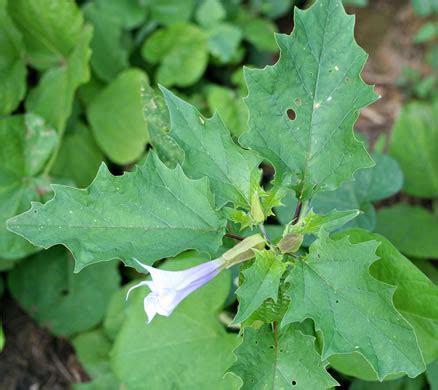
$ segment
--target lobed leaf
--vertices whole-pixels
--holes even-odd
[[[159,259],[175,255],[188,249],[193,249],[213,253],[219,248],[224,232],[225,222],[215,209],[211,192],[206,178],[197,181],[188,179],[179,166],[173,170],[167,168],[153,153],[148,156],[144,165],[137,168],[136,172],[126,173],[120,177],[113,177],[103,163],[95,179],[88,189],[79,189],[58,185],[52,186],[56,196],[44,205],[40,203],[33,203],[30,210],[8,221],[8,229],[21,235],[36,245],[47,248],[59,243],[65,245],[74,255],[76,261],[75,272],[79,271],[87,265],[120,257],[126,264],[134,265],[132,258],[139,258],[145,263],[150,264]]]
[[[415,377],[426,369],[413,327],[398,313],[392,301],[395,288],[372,278],[368,270],[370,266],[378,257],[376,256],[377,242],[371,241],[353,245],[345,238],[339,241],[334,241],[329,238],[327,233],[322,233],[319,239],[311,245],[309,254],[304,258],[299,259],[286,281],[290,284],[291,303],[282,321],[282,325],[294,322],[300,322],[308,318],[313,319],[317,330],[322,332],[323,340],[322,358],[326,359],[336,354],[359,353],[367,360],[376,373],[379,380],[383,380],[388,374],[405,373],[410,377]]]
[[[341,0],[319,1],[307,11],[295,10],[295,28],[291,36],[276,35],[282,55],[277,63],[262,70],[244,70],[249,92],[246,102],[250,113],[249,130],[240,137],[240,144],[256,151],[273,164],[276,171],[277,181],[291,180],[301,200],[306,200],[319,191],[336,189],[343,181],[351,180],[354,172],[360,168],[372,167],[373,163],[363,146],[353,135],[352,127],[358,116],[359,110],[377,99],[373,89],[363,82],[360,75],[367,56],[356,44],[353,36],[354,18],[345,14]]]

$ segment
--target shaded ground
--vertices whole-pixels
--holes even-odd
[[[2,298],[0,302],[2,323],[6,341],[4,350],[0,354],[0,389],[5,390],[58,390],[70,388],[71,383],[87,381],[86,375],[77,360],[72,347],[67,341],[50,335],[47,331],[42,329],[8,296]]]
[[[390,133],[393,123],[399,112],[403,99],[401,91],[394,85],[404,66],[423,69],[423,54],[421,48],[412,45],[412,38],[423,23],[413,14],[408,0],[371,0],[370,6],[363,9],[350,8],[350,12],[357,13],[357,22],[356,35],[359,43],[370,55],[363,77],[367,83],[376,84],[376,90],[383,97],[379,102],[364,110],[357,124],[357,129],[366,134],[372,143],[380,133]],[[88,378],[76,359],[73,349],[67,341],[54,337],[44,330],[39,328],[32,319],[23,312],[11,298],[5,297],[0,302],[2,322],[6,338],[5,348],[0,355],[0,389],[5,390],[49,389],[54,390],[70,388],[71,383],[84,382]],[[290,18],[283,18],[280,23],[281,31],[290,32]]]

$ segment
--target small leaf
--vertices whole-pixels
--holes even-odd
[[[88,186],[94,178],[104,157],[89,129],[82,122],[77,122],[72,129],[64,134],[57,158],[51,169],[51,175],[72,179],[77,186],[83,188]]]
[[[189,24],[172,24],[171,26],[154,32],[145,42],[141,51],[144,58],[148,61],[154,64],[159,64],[156,76],[156,81],[168,87],[174,86],[185,87],[192,85],[200,79],[206,68],[208,60],[208,36],[204,31],[193,25]]]
[[[251,202],[251,183],[254,176],[259,177],[258,166],[261,160],[255,153],[243,149],[234,143],[229,132],[217,114],[206,120],[194,107],[180,99],[164,88],[162,88],[170,114],[171,126],[171,135],[178,143],[185,152],[185,159],[182,166],[188,176],[195,179],[201,178],[205,176],[209,177],[215,197],[216,203],[219,208],[230,202],[239,207],[248,208]]]
[[[240,43],[242,38],[242,34],[240,30],[236,27],[230,24],[226,23],[222,23],[209,30],[208,45],[209,52],[215,57],[219,59],[219,61],[223,63],[227,63],[231,61],[235,58]]]
[[[286,264],[282,262],[282,257],[276,255],[271,251],[263,250],[256,253],[256,257],[253,263],[250,267],[245,269],[242,273],[244,278],[242,285],[237,289],[236,294],[239,299],[239,306],[238,311],[233,321],[233,324],[244,322],[253,313],[259,308],[264,301],[270,298],[275,302],[277,302],[279,288],[281,277],[286,268]]]
[[[98,264],[77,275],[73,275],[73,259],[64,248],[58,247],[47,252],[43,252],[18,264],[8,275],[8,285],[12,295],[29,313],[40,325],[49,328],[55,335],[66,336],[92,328],[102,320],[112,294],[119,286],[119,276],[116,262]]]
[[[80,39],[83,22],[83,17],[78,7],[75,2],[71,1],[35,0],[14,0],[8,2],[8,10],[14,21],[19,28],[23,35],[26,51],[27,58],[31,64],[38,69],[48,69],[49,67],[56,66],[63,62],[72,52]]]
[[[371,277],[368,270],[371,264],[378,258],[376,254],[377,243],[373,241],[353,245],[345,238],[339,241],[332,241],[325,232],[311,245],[309,254],[298,261],[286,281],[291,284],[289,290],[291,302],[283,320],[282,325],[294,322],[300,322],[308,318],[314,319],[316,330],[321,332],[324,340],[322,358],[326,359],[333,355],[357,352],[365,357],[381,381],[389,374],[404,372],[410,377],[415,377],[426,369],[413,328],[399,313],[395,308],[392,301],[395,288],[380,282]]]
[[[295,10],[295,27],[291,36],[276,35],[281,52],[279,62],[262,70],[246,69],[245,74],[249,92],[246,102],[250,113],[249,128],[239,139],[241,144],[258,152],[275,166],[277,182],[290,177],[301,201],[311,198],[317,191],[334,190],[343,182],[351,179],[354,172],[360,168],[372,167],[373,163],[363,146],[353,135],[352,127],[358,116],[359,110],[377,99],[372,87],[366,85],[360,77],[366,58],[365,52],[358,47],[353,38],[354,18],[345,14],[341,0],[317,1],[308,11]]]
[[[208,88],[207,95],[208,106],[211,114],[217,112],[228,129],[229,129],[233,136],[238,137],[247,128],[248,116],[248,110],[242,99],[232,90],[221,86],[214,85]]]
[[[429,198],[438,196],[438,128],[435,119],[435,115],[438,109],[438,101],[432,104],[416,102],[410,103],[403,107],[398,120],[394,126],[392,134],[389,153],[399,162],[405,176],[404,191],[410,195],[418,197]]]
[[[188,179],[179,167],[173,170],[167,168],[154,154],[150,154],[143,166],[138,167],[136,171],[119,177],[113,177],[103,163],[91,186],[86,189],[77,189],[60,185],[52,186],[56,196],[46,204],[34,203],[29,211],[9,220],[8,229],[23,236],[36,245],[47,248],[62,242],[73,254],[76,260],[75,271],[79,271],[87,265],[120,257],[127,264],[133,265],[132,257],[140,259],[146,264],[150,264],[159,259],[175,255],[188,249],[194,249],[214,253],[220,245],[224,232],[225,222],[215,210],[212,195],[206,178],[197,181]]]
[[[173,168],[179,163],[181,165],[184,160],[184,152],[174,139],[169,135],[170,129],[170,120],[166,104],[162,95],[156,92],[148,85],[143,85],[142,92],[143,110],[144,118],[147,123],[150,138],[150,142],[159,157],[168,167]]]
[[[191,17],[194,6],[194,0],[162,0],[158,1],[154,0],[140,0],[140,4],[146,6],[150,13],[150,18],[160,24],[167,25],[171,25],[176,23],[187,22]]]
[[[0,119],[0,162],[0,212],[0,258],[15,260],[39,250],[31,245],[24,239],[6,230],[5,222],[9,218],[28,209],[30,201],[42,201],[47,193],[51,191],[46,177],[38,176],[53,150],[57,137],[55,131],[46,125],[42,119],[32,114],[27,114],[23,116],[13,116]],[[34,140],[41,147],[36,150]]]
[[[26,67],[24,61],[24,48],[22,36],[15,26],[12,20],[6,10],[6,0],[0,1],[0,33],[1,51],[0,74],[0,115],[5,115],[15,110],[24,96],[26,89]]]
[[[318,234],[323,229],[328,232],[335,230],[341,227],[360,214],[358,210],[342,211],[333,210],[327,214],[322,215],[314,213],[312,209],[308,214],[294,225],[289,225],[286,231],[299,234]]]
[[[196,21],[203,27],[208,29],[216,25],[226,17],[226,11],[222,5],[220,0],[204,0],[198,7],[196,13]]]
[[[89,80],[89,67],[88,63],[90,55],[89,43],[92,36],[92,30],[90,26],[86,26],[78,36],[76,44],[69,57],[44,73],[38,84],[30,93],[26,101],[26,109],[42,117],[59,132],[63,131],[66,122],[72,111],[73,99],[77,88]],[[73,2],[58,2],[64,4],[69,4]]]
[[[380,233],[390,240],[399,250],[407,255],[417,258],[438,258],[438,218],[426,209],[419,206],[411,206],[407,204],[400,203],[390,207],[380,209],[377,214],[377,221],[376,232]]]
[[[327,389],[338,384],[325,370],[326,363],[321,362],[321,358],[314,348],[314,337],[305,335],[291,326],[281,330],[277,340],[269,325],[265,325],[258,330],[248,327],[244,329],[243,341],[235,351],[237,360],[231,367],[229,371],[240,377],[244,383],[240,390],[254,390],[270,388],[274,390],[287,389]]]
[[[146,75],[143,71],[132,68],[123,72],[98,94],[88,107],[87,111],[87,115],[97,142],[109,159],[119,164],[124,164],[131,163],[138,159],[142,154],[149,139],[148,129],[143,117],[141,91],[142,85],[148,81]]]

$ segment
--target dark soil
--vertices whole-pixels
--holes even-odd
[[[5,390],[54,390],[69,389],[72,383],[84,382],[88,379],[86,374],[78,362],[72,347],[67,341],[53,336],[47,331],[41,328],[18,306],[14,300],[6,296],[0,300],[1,318],[6,341],[4,349],[0,354],[0,389]]]

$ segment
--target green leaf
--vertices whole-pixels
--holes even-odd
[[[24,96],[26,89],[26,67],[24,61],[24,47],[21,34],[15,26],[12,20],[6,12],[6,0],[0,0],[0,34],[1,50],[0,73],[0,115],[5,115],[15,110]]]
[[[326,363],[322,362],[314,346],[314,337],[308,336],[290,326],[280,331],[277,340],[269,325],[264,325],[261,329],[245,328],[242,342],[235,352],[237,360],[229,370],[242,379],[243,383],[241,390],[276,389],[326,389],[338,384],[326,371]]]
[[[209,30],[208,43],[208,50],[214,57],[218,58],[220,62],[225,63],[231,62],[235,57],[237,53],[238,48],[242,38],[242,34],[240,30],[236,27],[230,24],[226,23],[222,23]]]
[[[360,380],[355,380],[350,384],[349,390],[421,390],[425,389],[425,385],[426,385],[424,376],[419,376],[413,379],[404,377],[396,380],[386,381],[382,383],[376,382],[371,382]]]
[[[208,104],[211,114],[217,112],[233,136],[238,137],[247,128],[248,116],[248,110],[242,99],[231,89],[215,85],[208,88],[207,97]]]
[[[271,19],[276,19],[286,13],[296,1],[294,0],[251,0],[251,5],[254,10],[264,14]]]
[[[118,177],[112,176],[103,163],[91,186],[86,189],[79,189],[58,185],[51,186],[55,193],[54,198],[45,204],[34,203],[29,211],[9,220],[8,229],[23,236],[36,245],[47,248],[61,242],[73,253],[76,260],[75,271],[79,271],[87,265],[120,257],[126,264],[133,265],[132,258],[137,258],[148,264],[162,258],[173,256],[188,249],[193,249],[211,253],[216,252],[221,243],[224,232],[225,222],[215,210],[207,178],[197,181],[188,179],[179,166],[173,170],[167,168],[154,154],[150,154],[143,166],[138,167],[135,171]]]
[[[141,0],[113,0],[109,1],[105,0],[97,0],[96,3],[101,11],[106,14],[114,16],[120,24],[122,26],[127,29],[132,29],[141,25],[145,18],[146,14],[146,10],[145,6],[141,4]]]
[[[288,228],[288,232],[300,234],[318,234],[323,229],[328,232],[338,229],[360,214],[358,210],[342,211],[337,211],[336,209],[324,215],[316,214],[312,210],[303,218],[294,225],[290,225]]]
[[[380,244],[376,253],[381,259],[373,264],[370,268],[370,272],[373,277],[380,281],[397,287],[393,298],[395,307],[414,328],[420,346],[426,363],[431,362],[438,358],[438,341],[436,337],[438,330],[438,289],[430,279],[405,257],[399,253],[395,247],[386,239],[382,236],[358,229],[354,229],[340,233],[337,237],[349,236],[351,242],[356,243],[372,240],[377,240]]]
[[[377,212],[377,222],[376,231],[386,237],[402,252],[409,256],[420,258],[438,258],[438,218],[426,209],[422,207],[400,203],[390,207],[381,209]]]
[[[146,324],[146,316],[143,310],[143,301],[148,289],[136,289],[130,297],[126,318],[118,335],[113,349],[111,353],[113,370],[123,385],[130,389],[140,388],[163,389],[179,388],[184,389],[237,389],[236,378],[230,377],[223,378],[224,373],[233,360],[231,353],[238,341],[236,335],[227,333],[223,325],[218,322],[218,312],[227,297],[230,285],[230,274],[226,271],[181,302],[170,317],[156,317],[150,324]],[[164,268],[168,270],[184,269],[204,261],[205,258],[196,257],[183,260],[174,260],[167,262]]]
[[[277,256],[272,251],[262,250],[264,251],[257,252],[255,260],[251,266],[243,271],[244,280],[241,286],[237,289],[236,294],[239,299],[239,306],[238,311],[232,323],[241,323],[244,321],[261,306],[264,301],[270,298],[275,302],[277,302],[279,288],[281,277],[286,268],[286,264],[282,262],[282,256]]]
[[[51,169],[51,174],[60,177],[66,177],[72,179],[76,185],[83,188],[89,185],[93,180],[104,157],[90,131],[83,123],[77,122],[73,129],[67,132],[63,137],[59,152],[55,161]]]
[[[145,121],[146,120],[150,137],[150,142],[159,157],[168,167],[173,168],[179,163],[181,165],[184,159],[184,152],[172,137],[168,134],[170,131],[170,120],[167,107],[164,98],[160,93],[156,92],[148,85],[144,85],[142,90],[143,112]]]
[[[91,378],[98,378],[106,374],[111,373],[111,369],[109,359],[109,353],[112,346],[111,342],[105,334],[102,329],[97,329],[80,334],[72,339],[72,343],[79,361]]]
[[[403,181],[403,175],[400,168],[395,160],[388,156],[377,154],[371,155],[377,164],[373,168],[361,170],[354,174],[355,181],[342,184],[337,190],[317,193],[311,201],[311,206],[317,214],[323,214],[328,213],[335,209],[344,211],[348,210],[358,209],[363,213],[344,226],[347,227],[360,227],[371,230],[375,229],[376,217],[376,212],[372,203],[387,198],[400,191]],[[294,195],[291,194],[283,200],[285,207],[280,207],[276,209],[277,215],[282,223],[286,224],[290,221],[296,207],[297,201]]]
[[[158,1],[154,0],[140,0],[140,3],[146,6],[150,13],[150,19],[164,25],[172,25],[176,23],[187,22],[190,18],[192,14],[194,6],[194,0],[162,0]]]
[[[308,318],[313,319],[317,330],[321,332],[324,340],[322,358],[326,359],[334,355],[357,352],[368,360],[380,381],[390,374],[404,372],[410,377],[415,377],[426,369],[413,328],[399,313],[395,308],[392,301],[395,288],[380,282],[371,277],[368,270],[371,264],[378,258],[376,254],[377,242],[373,241],[352,245],[347,238],[337,241],[330,240],[327,233],[322,233],[319,239],[311,245],[309,255],[298,260],[286,282],[290,283],[291,304],[282,322],[282,326],[292,322],[300,322]],[[364,333],[364,325],[368,331]]]
[[[5,337],[4,333],[1,322],[0,324],[0,353],[3,349],[5,344]]]
[[[50,191],[47,179],[38,175],[47,161],[57,140],[56,132],[45,124],[42,119],[32,114],[27,114],[23,116],[13,116],[0,119],[0,144],[3,145],[0,149],[0,196],[0,222],[1,226],[0,243],[0,258],[7,259],[18,259],[38,250],[23,239],[6,230],[5,222],[9,218],[27,209],[31,201],[43,200],[44,194]]]
[[[195,179],[201,178],[205,176],[209,177],[215,197],[216,203],[219,208],[229,202],[241,207],[248,208],[251,201],[251,178],[259,176],[258,169],[260,158],[254,153],[243,149],[234,143],[229,132],[217,114],[206,120],[194,107],[180,99],[164,88],[162,88],[170,114],[171,126],[171,135],[178,143],[185,152],[185,159],[182,166],[187,175]]]
[[[128,57],[129,55],[127,46],[124,41],[125,36],[119,14],[116,10],[109,9],[101,2],[97,3],[87,3],[83,8],[83,12],[86,19],[92,23],[94,32],[91,44],[92,53],[91,58],[91,65],[96,75],[102,80],[110,83],[118,74],[129,66]],[[109,5],[113,3],[112,1],[106,3]]]
[[[59,65],[49,69],[44,73],[37,86],[30,93],[26,101],[26,109],[41,116],[59,132],[63,131],[67,119],[71,113],[74,95],[78,87],[88,81],[90,76],[88,63],[90,55],[89,43],[92,35],[92,30],[90,26],[86,26],[77,38],[76,44],[69,57],[63,60]],[[73,2],[59,2],[66,5]]]
[[[73,259],[64,248],[58,247],[46,252],[42,252],[17,265],[8,275],[8,286],[12,295],[29,313],[40,325],[49,328],[52,333],[59,336],[68,336],[91,328],[96,325],[102,320],[112,293],[119,287],[119,276],[116,262],[98,264],[77,275],[73,275]]]
[[[83,22],[83,18],[78,7],[74,1],[33,0],[14,0],[8,2],[8,9],[10,14],[21,31],[25,42],[27,58],[31,65],[39,69],[47,69],[50,67],[59,65],[68,58],[81,38]]]
[[[169,87],[173,86],[186,87],[192,85],[200,79],[206,68],[208,60],[208,37],[207,33],[195,26],[190,24],[173,24],[167,28],[156,31],[147,39],[142,47],[142,55],[145,59],[153,64],[158,64],[158,68],[155,77],[157,82]]]
[[[207,29],[213,27],[223,20],[226,16],[226,11],[222,5],[220,0],[204,0],[199,6],[196,11],[196,20],[198,24]]]
[[[241,27],[243,35],[245,40],[251,43],[253,46],[259,50],[264,51],[276,52],[278,49],[276,42],[274,38],[274,34],[277,30],[276,25],[270,21],[265,19],[255,17],[246,13],[242,13],[239,19],[235,22]]]
[[[412,5],[414,9],[415,12],[420,16],[427,16],[436,12],[438,12],[438,1],[436,0],[412,0]]]
[[[405,176],[404,191],[410,195],[427,198],[434,197],[438,197],[438,127],[435,120],[435,115],[438,109],[438,101],[432,104],[415,102],[407,104],[403,107],[399,117],[393,129],[389,153],[399,162]]]
[[[376,100],[374,91],[361,80],[360,74],[367,56],[356,44],[353,36],[354,18],[345,14],[340,0],[317,1],[308,11],[295,10],[295,27],[291,36],[276,35],[281,52],[280,60],[274,65],[261,70],[246,69],[245,74],[249,91],[246,101],[250,113],[249,130],[240,137],[241,144],[258,152],[275,166],[277,182],[291,176],[300,200],[307,200],[317,192],[336,189],[343,181],[351,180],[356,169],[373,166],[372,161],[363,146],[353,135],[352,127],[357,118],[359,110]]]
[[[431,390],[437,390],[438,388],[438,360],[436,360],[436,361],[430,364],[427,368],[426,374]]]
[[[148,82],[146,74],[141,70],[132,68],[123,72],[98,94],[88,107],[87,112],[87,116],[90,123],[97,142],[100,147],[109,158],[111,160],[119,164],[124,164],[131,163],[139,158],[142,154],[145,148],[145,144],[149,141],[149,135],[147,125],[144,120],[142,112],[142,106],[141,89],[143,84]]]

